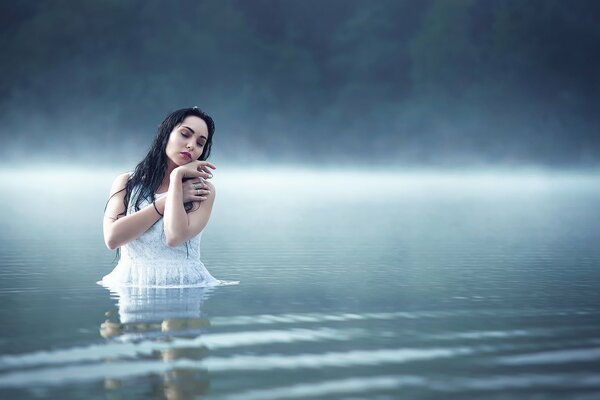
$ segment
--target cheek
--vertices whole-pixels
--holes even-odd
[[[176,135],[171,135],[168,140],[167,144],[167,148],[170,148],[177,147],[177,139]]]

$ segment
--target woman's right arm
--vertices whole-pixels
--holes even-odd
[[[155,223],[161,218],[153,204],[151,204],[129,215],[125,215],[125,210],[123,202],[125,195],[125,187],[130,175],[128,172],[117,177],[113,183],[104,216],[103,229],[105,243],[109,250],[113,250],[139,237]],[[157,210],[164,210],[165,200],[165,196],[155,201]]]

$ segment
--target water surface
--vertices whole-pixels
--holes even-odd
[[[1,170],[0,180],[4,195],[0,198],[0,315],[4,325],[0,337],[0,398],[67,398],[354,399],[441,398],[445,399],[600,398],[600,299],[598,295],[600,272],[600,175],[552,172],[452,173],[399,172],[377,173],[253,169],[244,171],[221,167],[213,179],[218,191],[213,216],[203,235],[202,259],[216,278],[241,281],[240,285],[207,289],[155,289],[110,291],[94,283],[112,269],[114,254],[104,248],[101,233],[102,212],[112,179],[121,171],[59,169]]]

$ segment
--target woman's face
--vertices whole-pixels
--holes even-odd
[[[188,163],[199,158],[202,153],[208,137],[208,128],[204,120],[196,116],[187,116],[180,124],[176,126],[170,134],[166,147],[166,155],[175,165],[180,166]]]

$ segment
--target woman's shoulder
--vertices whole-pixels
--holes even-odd
[[[121,174],[117,175],[117,178],[115,179],[127,180],[133,175],[133,171],[126,171],[128,172],[124,172]]]
[[[117,176],[114,180],[112,185],[113,193],[115,190],[119,190],[124,189],[133,172],[129,172],[123,173]]]

